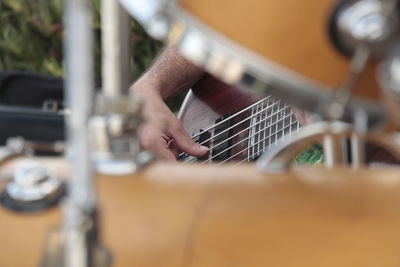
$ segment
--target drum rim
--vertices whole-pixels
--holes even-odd
[[[153,38],[160,39],[171,45],[175,45],[184,56],[197,65],[216,77],[229,84],[247,90],[252,90],[263,95],[274,95],[287,103],[315,113],[326,119],[325,108],[330,102],[334,94],[332,90],[328,90],[329,86],[323,85],[259,55],[216,31],[181,8],[173,1],[153,0],[153,5],[157,6],[157,10],[152,10],[152,14],[147,14],[147,19],[137,15],[141,10],[137,10],[137,6],[133,6],[129,0],[120,0],[129,13],[139,20],[146,30]],[[375,102],[359,96],[353,96],[345,112],[345,121],[353,121],[356,113],[362,108],[370,119],[369,128],[378,129],[386,122],[387,116],[382,107]],[[164,32],[155,34],[153,30],[153,24],[161,24],[165,28]],[[190,48],[195,38],[203,44],[194,48]],[[141,5],[146,5],[146,1],[142,1]],[[198,57],[194,58],[195,53]]]

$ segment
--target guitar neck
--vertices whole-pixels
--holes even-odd
[[[248,147],[249,151],[248,160],[253,160],[259,157],[264,152],[281,140],[298,130],[299,125],[290,107],[285,104],[276,98],[270,97],[271,98],[266,98],[260,103],[252,108],[252,117],[249,136],[250,141]]]
[[[202,161],[202,163],[213,162],[217,162],[222,163],[230,161],[237,161],[241,162],[255,160],[265,151],[282,139],[298,130],[299,124],[296,120],[290,107],[273,97],[269,96],[232,115],[227,115],[218,119],[213,125],[200,130],[197,134],[193,135],[193,140],[198,143],[205,145],[209,147],[209,154],[200,159],[182,154],[181,157],[185,162]]]

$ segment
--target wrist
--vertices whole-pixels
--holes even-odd
[[[129,92],[132,94],[137,94],[141,95],[145,98],[150,97],[154,97],[158,98],[163,99],[161,92],[161,88],[157,83],[150,81],[146,79],[141,78],[137,81],[130,87]]]

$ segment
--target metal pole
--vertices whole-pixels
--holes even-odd
[[[64,48],[66,69],[66,93],[69,112],[66,118],[67,127],[68,150],[67,155],[71,164],[71,179],[69,185],[69,195],[63,210],[64,214],[64,222],[63,231],[65,235],[65,245],[64,249],[65,257],[65,266],[72,267],[82,267],[89,266],[90,258],[89,250],[84,231],[85,219],[89,213],[95,209],[95,198],[93,182],[93,175],[89,152],[88,123],[89,117],[92,111],[93,93],[93,58],[92,45],[93,41],[92,32],[92,21],[90,4],[89,0],[66,0],[64,8],[65,32]]]
[[[93,41],[92,34],[90,4],[88,0],[66,0],[66,11],[65,22],[66,32],[65,43],[66,65],[66,93],[69,112],[67,120],[68,156],[72,164],[72,177],[70,185],[70,195],[76,205],[85,210],[93,207],[95,200],[93,189],[92,169],[89,154],[88,121],[92,112],[93,94],[93,56],[92,45]]]
[[[130,59],[129,32],[129,16],[117,0],[102,0],[102,70],[103,92],[105,96],[114,98],[126,93],[129,86],[132,80],[131,76]]]

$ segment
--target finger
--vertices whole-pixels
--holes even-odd
[[[172,152],[175,157],[176,158],[177,158],[179,154],[179,150],[176,146],[174,139],[170,139],[167,143],[169,150]]]
[[[159,139],[154,141],[151,151],[153,151],[156,155],[156,157],[158,160],[169,161],[173,162],[176,161],[176,155],[172,152],[168,146],[167,142],[163,139]]]
[[[184,152],[185,152],[190,155],[198,157],[203,156],[208,152],[208,148],[206,146],[200,145],[193,141],[180,125],[179,126],[175,126],[170,132],[175,142],[175,147]]]
[[[139,138],[144,149],[151,151],[155,155],[158,160],[172,161],[176,161],[176,157],[174,153],[169,149],[165,136],[152,127],[147,125],[145,125],[139,129]]]

